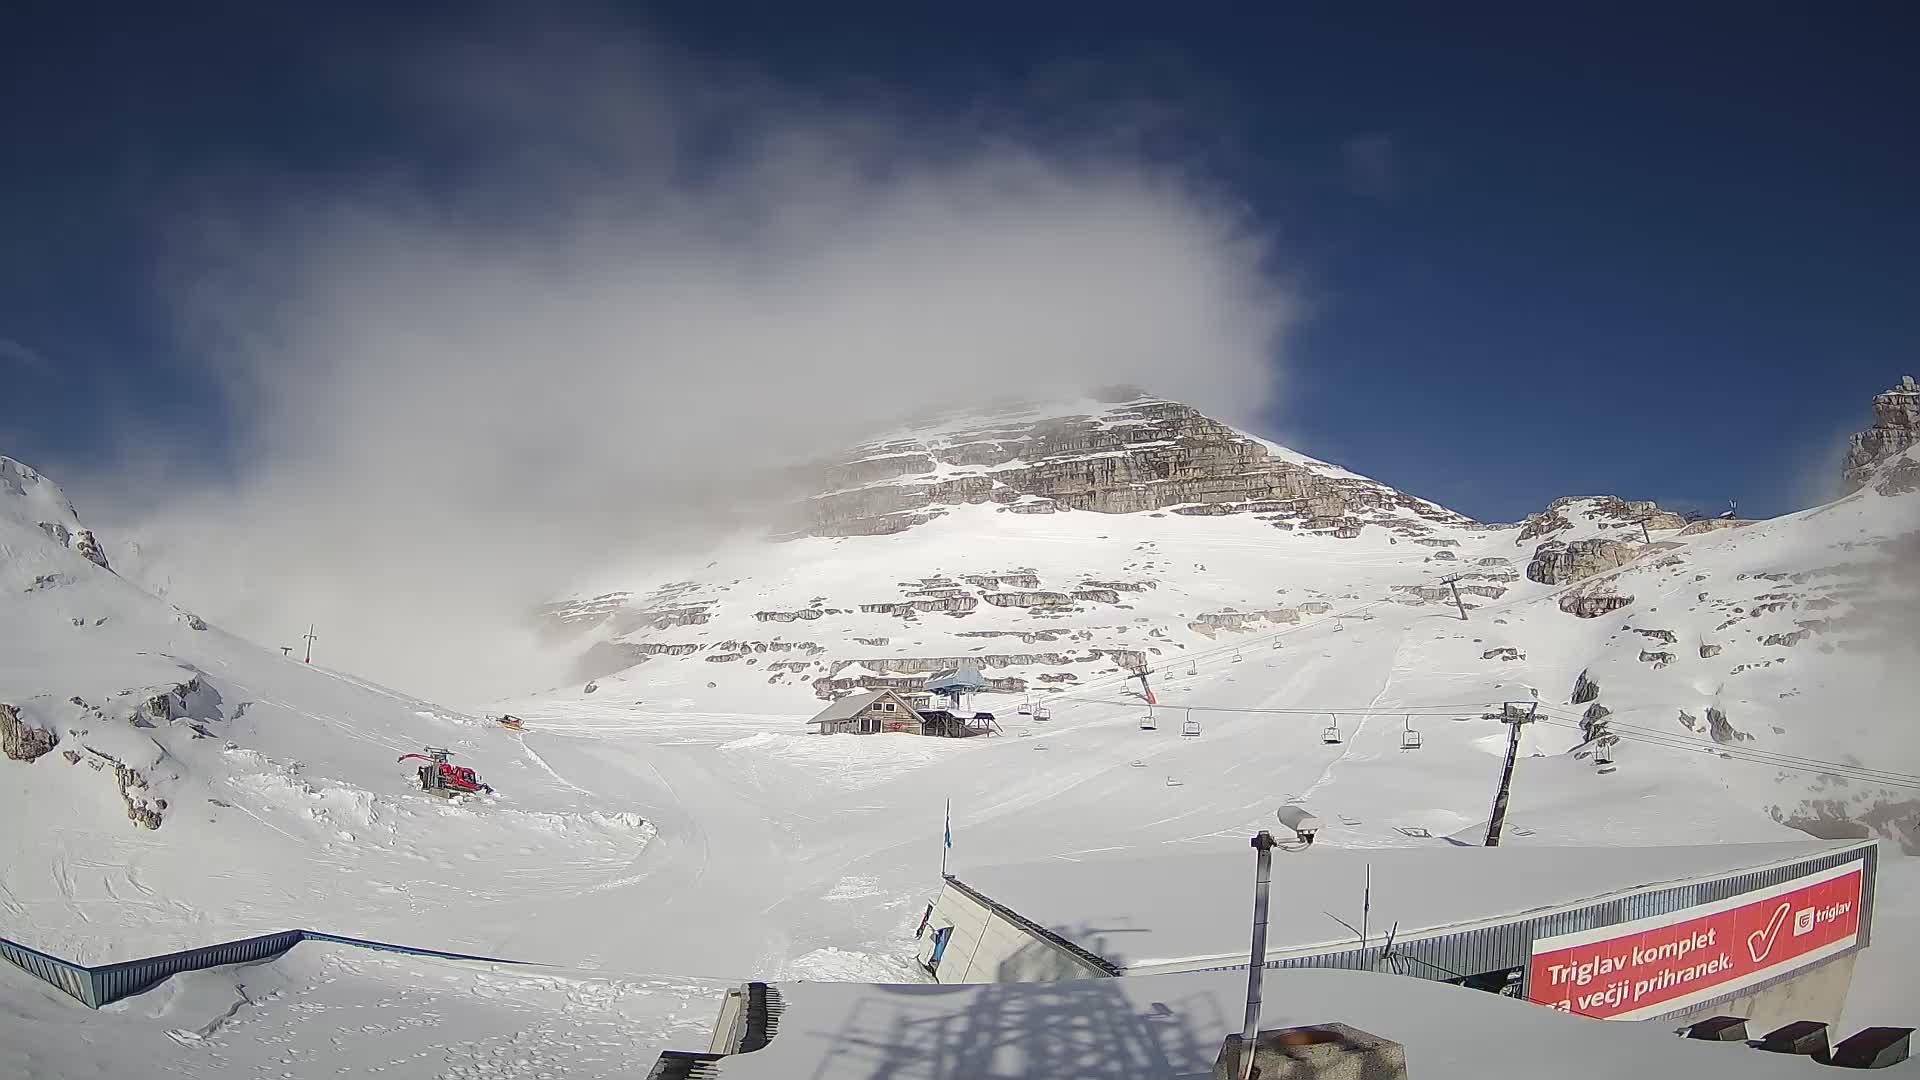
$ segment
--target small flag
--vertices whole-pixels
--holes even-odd
[[[951,803],[949,798],[946,804],[946,812],[944,838],[944,847],[949,850],[952,846],[951,819]]]

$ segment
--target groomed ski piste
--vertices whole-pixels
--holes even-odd
[[[89,561],[39,523],[79,524],[51,482],[15,466],[15,492],[0,489],[0,699],[60,742],[33,763],[0,760],[0,805],[15,825],[0,838],[0,934],[79,963],[121,960],[294,927],[530,962],[528,967],[441,961],[308,943],[269,963],[194,973],[94,1013],[0,966],[0,1072],[26,1076],[196,1075],[614,1076],[642,1070],[660,1048],[701,1044],[725,989],[748,979],[919,983],[912,934],[942,870],[1129,851],[1239,850],[1282,801],[1304,801],[1328,824],[1320,843],[1347,848],[1412,846],[1483,832],[1508,729],[1486,713],[1539,700],[1540,722],[1524,727],[1505,843],[1561,846],[1710,844],[1805,839],[1771,815],[1829,795],[1863,808],[1915,798],[1916,738],[1872,654],[1761,644],[1773,624],[1721,625],[1783,575],[1860,561],[1915,528],[1920,502],[1864,490],[1830,505],[1750,526],[1668,536],[1608,579],[1633,605],[1592,619],[1561,610],[1566,589],[1519,581],[1501,598],[1475,597],[1464,622],[1450,604],[1394,603],[1394,586],[1425,585],[1485,557],[1527,562],[1514,528],[1460,529],[1454,561],[1367,529],[1357,540],[1284,534],[1247,516],[1019,515],[968,505],[899,535],[724,544],[695,566],[609,574],[581,594],[686,581],[728,582],[741,603],[680,640],[773,638],[750,614],[829,601],[850,614],[832,627],[835,657],[858,638],[891,640],[871,655],[958,655],[984,645],[959,630],[1032,631],[1032,615],[999,607],[948,625],[857,611],[904,581],[1025,570],[1049,582],[1152,574],[1158,587],[1128,595],[1098,646],[1152,649],[1155,728],[1126,669],[1089,662],[1039,719],[1016,711],[1026,695],[978,695],[1007,733],[977,739],[809,735],[804,721],[823,704],[804,680],[768,681],[765,667],[681,655],[517,701],[438,707],[237,639]],[[1874,939],[1860,966],[1847,1025],[1909,1022],[1914,977],[1895,960],[1915,944],[1920,877],[1887,846]],[[1568,699],[1581,671],[1598,683],[1620,741],[1615,772],[1574,751],[1583,708]],[[420,791],[402,754],[444,746],[495,793],[446,801]],[[1241,634],[1188,632],[1197,614],[1309,600],[1327,611]],[[1723,742],[1675,722],[1718,705],[1742,735]],[[1635,627],[1672,632],[1677,662],[1643,662]],[[504,710],[526,719],[517,733],[485,719]],[[138,828],[130,810],[157,810],[160,828]],[[987,651],[1051,651],[995,638]],[[115,764],[142,774],[124,795]]]

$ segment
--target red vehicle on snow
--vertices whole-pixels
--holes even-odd
[[[418,759],[427,763],[418,767],[417,775],[422,791],[449,798],[456,794],[492,793],[491,787],[482,782],[472,768],[454,766],[449,763],[450,751],[442,748],[426,747],[424,753],[412,753],[401,756],[398,760]]]

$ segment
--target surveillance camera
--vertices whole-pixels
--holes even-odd
[[[1276,816],[1280,823],[1293,831],[1302,842],[1311,843],[1321,824],[1318,819],[1303,807],[1289,804],[1281,807],[1276,811]]]

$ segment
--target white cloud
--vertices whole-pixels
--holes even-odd
[[[187,344],[213,366],[242,425],[240,476],[171,493],[138,528],[174,579],[174,596],[271,645],[318,621],[331,663],[458,702],[523,688],[524,613],[599,563],[763,516],[777,470],[858,440],[903,412],[954,394],[988,397],[1131,382],[1247,416],[1276,385],[1279,348],[1296,304],[1269,274],[1273,253],[1229,200],[1126,148],[1041,144],[983,122],[947,122],[883,102],[826,100],[748,73],[700,66],[659,43],[567,31],[478,41],[412,65],[427,72],[404,105],[449,141],[361,180],[214,199],[182,226],[179,258],[164,274]]]

